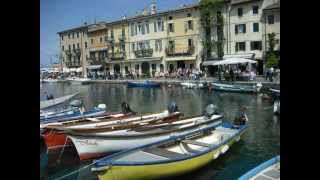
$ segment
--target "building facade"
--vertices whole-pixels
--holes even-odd
[[[142,75],[153,76],[160,72],[171,72],[179,68],[199,68],[203,65],[210,65],[209,61],[217,60],[217,49],[213,48],[209,56],[204,56],[204,51],[203,44],[206,37],[201,23],[200,8],[198,4],[192,5],[183,5],[178,8],[171,10],[158,12],[155,2],[153,3],[141,13],[131,17],[124,17],[120,20],[109,22],[102,22],[84,26],[60,32],[60,47],[64,66],[69,68],[78,67],[82,67],[85,76],[92,71],[97,71],[108,72],[112,74],[127,74],[131,71]],[[280,0],[226,0],[220,9],[215,9],[215,13],[221,15],[224,22],[222,27],[223,33],[223,51],[224,57],[233,56],[241,56],[257,60],[260,68],[262,70],[268,46],[268,34],[272,33],[276,33],[277,44],[274,51],[280,51]],[[210,40],[215,41],[219,38],[216,18],[212,22]]]

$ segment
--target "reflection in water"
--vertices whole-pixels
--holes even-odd
[[[259,95],[215,92],[214,90],[210,92],[206,89],[183,89],[179,86],[164,86],[160,88],[147,89],[143,88],[127,88],[127,85],[115,84],[70,85],[71,84],[58,83],[56,84],[43,84],[43,88],[40,95],[41,100],[45,98],[43,92],[46,91],[57,97],[80,91],[78,98],[82,99],[87,109],[102,103],[106,104],[108,111],[121,111],[120,104],[125,101],[129,103],[130,107],[137,112],[157,112],[162,111],[167,108],[168,104],[174,100],[177,104],[179,109],[185,116],[189,116],[202,114],[206,106],[211,103],[217,105],[220,111],[224,113],[226,121],[232,121],[241,106],[247,107],[247,113],[249,120],[249,128],[241,141],[233,146],[225,155],[197,171],[180,177],[184,179],[199,179],[203,180],[214,179],[236,179],[250,169],[264,161],[280,153],[280,117],[273,115],[273,110],[272,103],[262,99]],[[52,178],[61,176],[89,163],[89,162],[69,164],[65,166],[59,165],[55,167],[50,167],[47,171],[48,177]],[[90,168],[73,176],[69,179],[87,179],[92,180],[97,178],[90,172]],[[70,158],[70,156],[64,153],[63,158]]]

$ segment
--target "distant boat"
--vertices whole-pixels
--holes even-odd
[[[256,85],[249,86],[247,85],[242,85],[226,84],[216,83],[212,83],[212,88],[217,91],[233,92],[244,93],[255,93],[259,92],[262,86],[261,82]]]
[[[280,156],[277,156],[261,164],[253,169],[249,171],[238,179],[239,180],[250,180],[261,179],[280,180]]]
[[[153,88],[160,87],[160,83],[158,82],[153,82],[146,80],[145,81],[141,81],[127,82],[128,87],[140,87]]]
[[[40,101],[40,109],[44,109],[58,105],[63,103],[71,99],[80,93],[78,92],[70,95],[68,95],[61,97],[57,98],[48,100]]]
[[[164,177],[175,176],[184,174],[193,171],[202,167],[226,153],[233,144],[238,141],[247,128],[247,125],[243,125],[235,129],[231,123],[223,123],[218,126],[211,126],[203,129],[197,130],[178,136],[172,136],[166,139],[120,152],[95,161],[92,170],[97,175],[100,180],[107,180],[143,179],[156,179]]]
[[[189,89],[198,88],[205,88],[206,86],[206,84],[204,83],[196,83],[186,82],[182,82],[184,83],[180,83],[182,87],[189,88]]]
[[[92,80],[88,78],[79,78],[73,77],[71,78],[66,78],[66,80],[67,80],[73,84],[85,84],[90,82]]]

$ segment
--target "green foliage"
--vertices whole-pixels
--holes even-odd
[[[276,44],[276,39],[275,38],[276,34],[274,32],[269,34],[268,35],[268,41],[269,47],[269,51],[272,52],[274,51],[274,48]]]
[[[269,68],[277,66],[277,60],[276,55],[272,52],[270,52],[267,57],[266,62],[267,60],[266,67]]]

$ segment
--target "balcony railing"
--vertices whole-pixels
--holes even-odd
[[[119,41],[125,41],[126,39],[124,35],[119,35],[118,37]]]
[[[194,46],[190,46],[190,47],[183,49],[176,50],[173,48],[166,48],[166,55],[169,56],[188,56],[193,55],[195,50]]]
[[[65,62],[65,65],[69,68],[76,67],[80,67],[81,65],[80,61],[69,61]]]
[[[112,60],[110,61],[116,60],[120,60],[124,59],[126,55],[125,52],[115,52],[113,53],[109,53],[108,55],[108,59]]]
[[[144,57],[152,57],[153,53],[153,49],[141,49],[143,50],[138,50],[134,51],[135,55],[137,58]]]

